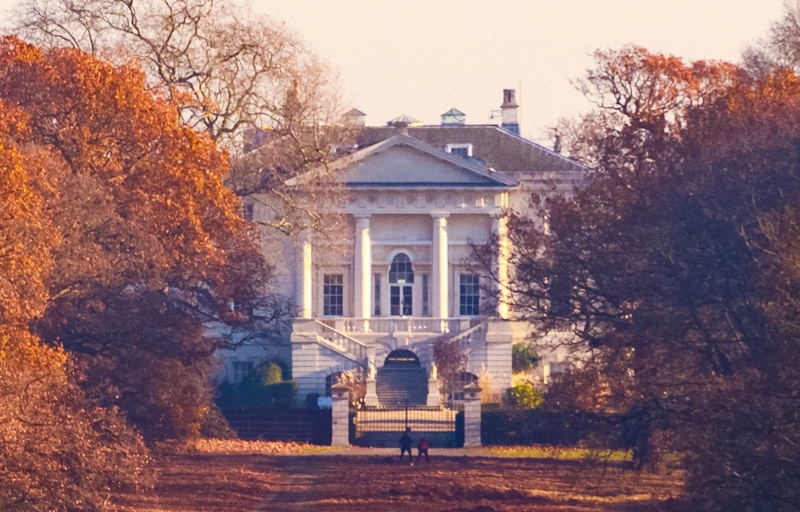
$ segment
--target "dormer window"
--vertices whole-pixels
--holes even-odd
[[[446,145],[446,152],[463,157],[472,157],[473,153],[473,149],[472,144],[464,143],[452,143]]]

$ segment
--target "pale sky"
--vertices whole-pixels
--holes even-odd
[[[781,16],[783,0],[402,0],[250,0],[260,9],[295,30],[315,52],[338,69],[346,103],[367,113],[367,124],[382,125],[403,112],[431,124],[439,124],[439,115],[454,106],[467,114],[467,123],[500,122],[489,120],[490,111],[499,108],[504,87],[517,89],[522,134],[543,142],[544,128],[590,107],[569,81],[581,75],[592,64],[588,54],[596,48],[616,48],[629,43],[691,59],[737,60],[745,45],[766,34],[770,22]],[[2,11],[15,4],[17,0],[0,0]]]

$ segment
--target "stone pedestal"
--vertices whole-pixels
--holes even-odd
[[[375,347],[374,346],[368,346],[367,351],[367,361],[366,392],[364,401],[366,405],[373,406],[378,405],[378,399],[376,391],[376,376],[377,374],[375,362]]]
[[[439,391],[439,385],[436,365],[433,365],[431,369],[430,375],[428,381],[428,391],[427,396],[426,405],[430,406],[439,407],[441,404],[441,399]]]
[[[369,406],[374,406],[378,405],[378,399],[376,391],[376,379],[372,377],[367,377],[366,382],[366,391],[364,403]]]
[[[344,384],[336,384],[331,387],[332,409],[332,437],[331,446],[337,446],[344,447],[349,446],[349,389]]]
[[[464,387],[464,448],[481,447],[481,401],[480,403],[481,388],[475,382]]]

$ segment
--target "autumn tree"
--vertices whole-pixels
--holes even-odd
[[[639,463],[652,462],[663,449],[684,454],[689,495],[703,510],[796,510],[800,478],[797,391],[800,387],[796,314],[798,245],[797,230],[800,168],[796,165],[800,143],[800,82],[793,74],[779,71],[757,80],[730,63],[686,62],[631,46],[615,52],[597,52],[595,67],[580,84],[601,110],[588,116],[578,149],[587,153],[595,171],[571,200],[555,198],[549,208],[549,235],[528,219],[517,217],[510,224],[517,315],[545,329],[571,324],[574,333],[573,344],[584,356],[583,369],[572,373],[574,397],[558,397],[558,406],[580,412],[605,412],[630,432]],[[597,398],[590,405],[580,399],[587,389]]]
[[[76,49],[41,50],[9,36],[0,49],[0,98],[29,116],[30,143],[38,146],[45,172],[37,183],[44,199],[44,210],[58,232],[62,242],[52,250],[54,263],[44,279],[48,302],[34,329],[48,343],[62,345],[89,369],[87,387],[99,392],[106,405],[123,407],[131,420],[153,435],[182,437],[196,433],[199,420],[209,405],[208,379],[215,350],[242,342],[240,331],[250,332],[259,316],[270,317],[269,306],[261,302],[268,273],[251,228],[241,219],[239,199],[223,184],[228,159],[209,138],[184,125],[175,106],[145,89],[145,76],[133,66],[115,67]]]
[[[787,68],[796,71],[800,68],[800,2],[796,0],[784,0],[784,11],[779,19],[771,23],[769,30],[766,36],[747,46],[742,54],[744,67],[753,75],[762,78],[768,75],[777,67]]]
[[[53,264],[52,255],[61,239],[47,215],[40,184],[46,173],[36,147],[29,145],[28,116],[0,100],[0,211],[0,358],[0,481],[0,509],[11,511],[40,511],[104,508],[110,493],[124,485],[140,485],[149,483],[149,457],[140,437],[127,426],[124,417],[89,400],[78,387],[66,353],[61,348],[42,345],[28,327],[45,309],[47,297],[46,277]]]
[[[341,111],[335,73],[309,50],[298,36],[282,24],[256,12],[249,5],[231,0],[26,0],[17,8],[13,30],[30,40],[48,47],[71,47],[124,64],[133,58],[142,66],[148,87],[171,100],[188,126],[206,133],[232,155],[234,164],[227,179],[232,188],[262,205],[262,224],[289,234],[305,227],[318,227],[320,218],[316,213],[319,195],[300,194],[290,181],[312,169],[326,169],[330,149],[345,140],[349,133],[339,124]]]
[[[466,365],[468,358],[466,353],[462,350],[457,341],[450,341],[444,337],[436,340],[433,346],[433,358],[437,368],[443,391],[452,400],[455,393],[461,392],[464,385],[462,381],[462,373],[466,371]]]

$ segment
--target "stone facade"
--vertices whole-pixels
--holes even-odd
[[[436,374],[432,351],[435,341],[442,338],[457,342],[468,358],[466,371],[476,376],[488,373],[488,392],[498,396],[511,385],[511,345],[528,335],[526,328],[510,321],[507,308],[509,247],[506,232],[506,216],[511,208],[525,212],[531,192],[570,193],[571,187],[584,170],[581,166],[497,126],[465,127],[365,128],[359,139],[361,149],[332,163],[347,192],[344,204],[321,204],[321,213],[336,216],[344,227],[341,236],[331,237],[329,233],[304,233],[296,239],[265,242],[265,250],[272,254],[275,267],[275,291],[294,303],[296,315],[289,338],[275,341],[273,353],[290,354],[293,378],[298,384],[298,402],[303,403],[309,393],[329,394],[333,375],[360,367],[368,378],[368,401],[374,402],[381,387],[379,370],[395,360],[389,354],[407,350],[414,355],[407,362],[425,370],[424,384],[429,396],[422,404],[445,400],[432,387]],[[473,247],[495,239],[498,243],[491,270],[499,279],[494,281],[472,259]],[[223,354],[226,373],[239,354]],[[468,148],[469,155],[451,153],[454,148]]]

